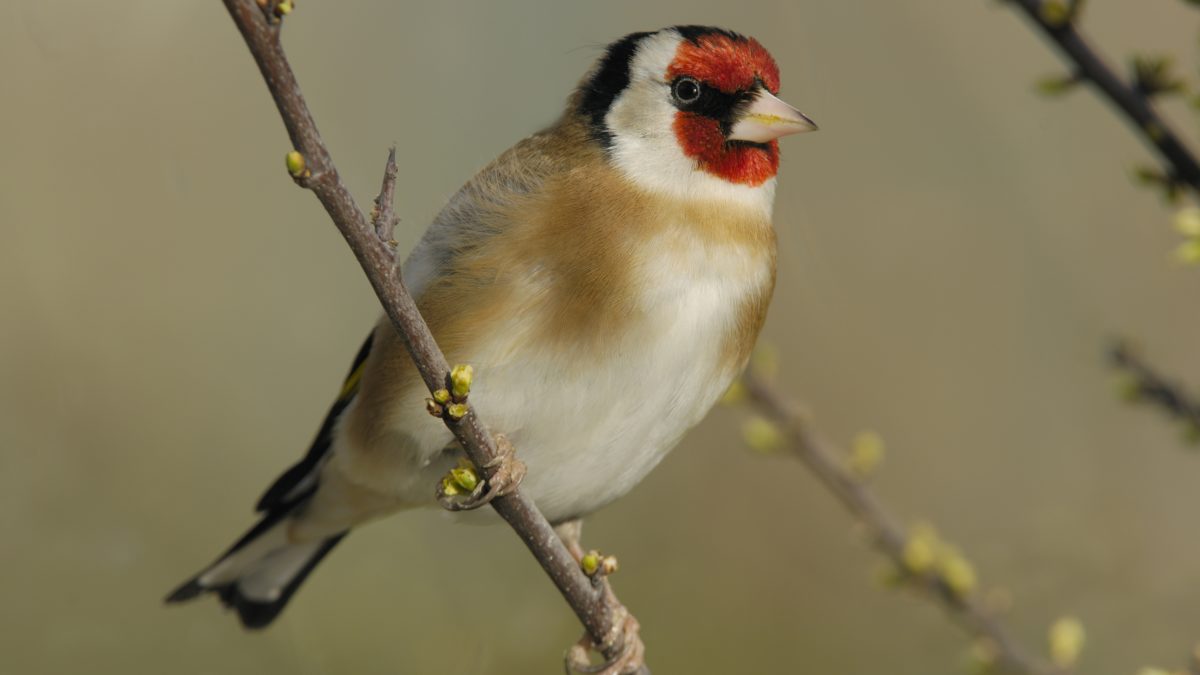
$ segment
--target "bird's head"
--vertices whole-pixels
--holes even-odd
[[[752,198],[765,186],[770,193],[779,162],[778,137],[816,129],[814,122],[777,97],[780,85],[778,66],[764,47],[754,39],[717,28],[696,26],[677,26],[650,33],[633,33],[611,44],[583,81],[575,104],[595,140],[604,146],[621,171],[645,187],[692,196],[715,191]]]

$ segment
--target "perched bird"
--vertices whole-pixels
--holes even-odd
[[[778,136],[817,129],[815,123],[776,97],[780,84],[777,64],[755,39],[712,27],[679,26],[627,36],[610,45],[577,87],[558,122],[507,150],[454,195],[401,267],[403,278],[450,363],[471,363],[477,372],[470,402],[490,428],[507,436],[529,469],[521,487],[553,524],[568,523],[629,492],[705,414],[744,366],[764,320],[775,281],[775,237],[770,221],[779,159]],[[355,526],[396,511],[434,504],[435,486],[463,454],[448,430],[425,411],[426,390],[392,325],[384,318],[367,339],[307,456],[280,476],[256,505],[262,519],[221,557],[168,596],[173,603],[212,591],[252,629],[269,625],[318,562]]]

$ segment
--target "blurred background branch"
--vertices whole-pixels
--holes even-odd
[[[1058,624],[1050,630],[1050,642],[1055,664],[1036,657],[1013,637],[1000,619],[997,608],[989,607],[979,590],[974,567],[956,547],[942,540],[930,524],[921,524],[907,531],[865,482],[883,456],[882,441],[872,434],[857,439],[851,452],[844,452],[816,429],[804,407],[781,391],[762,369],[751,366],[741,379],[750,405],[764,416],[771,426],[750,426],[747,441],[762,451],[779,443],[796,456],[866,529],[874,546],[887,558],[891,566],[886,580],[889,584],[911,588],[941,607],[976,639],[971,656],[983,669],[1030,675],[1051,675],[1070,671],[1082,647],[1082,628],[1075,622]]]
[[[1108,66],[1098,52],[1079,31],[1078,23],[1085,0],[1005,0],[1016,6],[1069,63],[1070,71],[1066,76],[1046,78],[1038,86],[1045,93],[1058,94],[1069,90],[1082,81],[1090,84],[1114,108],[1122,114],[1135,132],[1158,154],[1162,169],[1138,167],[1133,175],[1141,184],[1159,188],[1170,202],[1177,202],[1181,188],[1187,189],[1194,198],[1200,194],[1200,164],[1192,150],[1153,106],[1155,97],[1186,92],[1186,84],[1172,70],[1172,60],[1169,56],[1141,54],[1132,58],[1132,73],[1127,81]],[[1122,339],[1109,353],[1112,364],[1131,378],[1123,390],[1127,397],[1159,406],[1171,416],[1185,422],[1185,439],[1195,439],[1200,432],[1198,408],[1181,389],[1140,361]],[[1175,251],[1175,257],[1184,264],[1200,264],[1200,211],[1189,206],[1175,216],[1175,227],[1184,238]]]
[[[1042,35],[1052,42],[1069,64],[1070,71],[1067,76],[1057,79],[1058,87],[1050,85],[1053,79],[1044,81],[1043,91],[1061,92],[1080,82],[1091,84],[1115,109],[1121,112],[1138,134],[1157,152],[1166,170],[1157,176],[1166,192],[1173,197],[1179,185],[1185,185],[1194,193],[1200,192],[1200,164],[1192,151],[1153,106],[1152,99],[1158,95],[1181,92],[1183,86],[1170,72],[1170,61],[1164,58],[1143,56],[1134,59],[1134,74],[1129,83],[1122,79],[1103,59],[1095,48],[1082,35],[1076,26],[1085,0],[1005,0],[1016,6],[1030,21]]]
[[[1180,384],[1159,373],[1130,345],[1122,342],[1114,345],[1110,351],[1110,361],[1122,376],[1117,385],[1123,398],[1132,402],[1143,402],[1151,404],[1166,412],[1173,419],[1181,423],[1184,439],[1192,444],[1200,442],[1200,402]]]

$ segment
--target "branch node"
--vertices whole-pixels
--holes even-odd
[[[497,453],[495,457],[483,465],[483,479],[469,460],[461,459],[457,468],[450,471],[437,486],[436,499],[443,508],[450,511],[474,510],[490,503],[495,499],[515,492],[526,474],[526,465],[515,457],[515,449],[503,434],[496,434],[495,441]],[[454,417],[454,408],[463,404],[451,404],[445,407],[447,416]]]
[[[397,175],[397,166],[395,161],[396,151],[394,145],[389,150],[380,192],[374,201],[374,206],[371,216],[371,220],[375,230],[376,237],[391,250],[395,248],[396,243],[393,237],[393,232],[400,219],[394,215],[394,194]]]
[[[585,675],[628,675],[641,672],[644,667],[644,656],[645,648],[640,636],[640,626],[635,617],[631,614],[607,592],[606,601],[611,600],[613,616],[613,628],[602,644],[596,645],[586,633],[576,644],[570,647],[564,656],[564,664],[567,675],[574,673]],[[593,652],[611,654],[603,663],[592,665],[588,656]]]

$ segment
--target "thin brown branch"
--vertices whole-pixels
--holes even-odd
[[[868,486],[846,466],[845,454],[814,428],[800,405],[787,397],[762,376],[750,370],[745,377],[745,385],[752,405],[782,429],[788,438],[789,448],[835,496],[849,512],[869,530],[874,546],[900,570],[906,569],[905,551],[909,536],[905,530]],[[1061,675],[1062,671],[1035,657],[1013,638],[996,614],[974,594],[961,594],[936,573],[908,574],[907,581],[939,604],[972,635],[986,641],[995,655],[995,665],[1002,670],[1030,675]]]
[[[253,0],[223,0],[256,62],[281,115],[294,149],[302,154],[307,168],[296,180],[315,194],[359,261],[384,310],[404,342],[430,392],[447,387],[450,367],[403,283],[393,250],[368,220],[343,183],[311,115],[280,42],[281,22],[274,19],[273,2],[262,8]],[[609,661],[624,654],[626,612],[617,601],[606,601],[606,594],[584,574],[534,503],[518,489],[490,502],[494,508],[518,534],[576,614],[592,641]],[[471,409],[460,420],[446,414],[442,419],[476,466],[483,469],[485,479],[490,479],[499,468],[492,460],[498,455],[495,440]],[[380,215],[390,212],[390,197],[381,198]],[[389,184],[395,179],[385,175],[383,192],[390,193]],[[481,563],[476,570],[483,577],[492,571]],[[386,216],[378,221],[387,226]],[[639,672],[650,672],[642,665]]]
[[[1124,342],[1115,345],[1110,352],[1109,358],[1114,367],[1130,377],[1129,388],[1124,393],[1131,399],[1150,403],[1165,411],[1168,415],[1185,423],[1193,433],[1200,432],[1200,401],[1194,398],[1178,383],[1170,380],[1151,366],[1132,348]]]
[[[1078,0],[1063,6],[1063,0],[1011,0],[1071,64],[1073,76],[1092,85],[1121,113],[1148,145],[1155,149],[1163,163],[1168,167],[1167,177],[1170,182],[1186,184],[1193,192],[1200,193],[1200,163],[1179,136],[1157,112],[1145,92],[1140,90],[1136,82],[1127,83],[1111,69],[1076,28]]]

